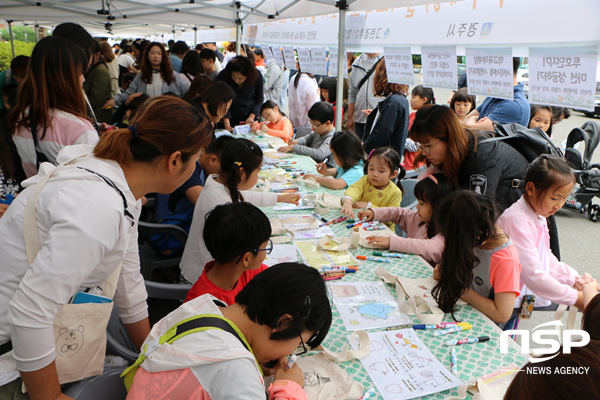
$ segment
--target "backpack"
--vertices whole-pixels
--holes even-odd
[[[147,238],[146,241],[152,249],[160,255],[171,258],[176,256],[182,253],[184,249],[184,244],[178,238],[171,234],[165,233],[158,233]],[[179,226],[189,234],[194,212],[194,207],[191,207],[188,211],[181,213],[171,215],[158,221],[159,224],[167,224]]]
[[[530,163],[539,156],[543,154],[556,155],[564,158],[563,152],[555,145],[547,134],[539,128],[534,128],[530,129],[516,123],[505,124],[503,125],[497,122],[493,122],[495,130],[496,136],[488,139],[484,139],[484,141],[503,141],[515,149]]]

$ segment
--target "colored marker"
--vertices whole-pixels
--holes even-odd
[[[407,324],[405,325],[395,326],[387,328],[386,327],[386,331],[389,331],[403,329],[412,328],[413,325],[411,324]]]
[[[393,260],[377,257],[369,256],[357,255],[356,258],[364,260],[372,261],[376,262],[391,263],[392,261]]]
[[[468,326],[457,326],[453,328],[448,329],[439,331],[433,333],[433,335],[437,337],[438,336],[446,335],[452,333],[459,332],[473,328],[471,327],[473,326],[469,324]]]
[[[353,268],[343,268],[341,269],[323,269],[322,268],[321,273],[338,272],[353,273],[357,271],[357,269]]]
[[[440,327],[437,325],[412,325],[413,329],[423,330],[432,329],[436,329]]]
[[[349,219],[345,222],[351,223],[355,223],[357,221],[353,219]]]
[[[287,356],[288,361],[284,369],[287,370],[291,369],[296,361],[297,360],[297,356],[295,355],[289,355],[291,356]]]
[[[319,219],[323,222],[327,224],[329,222],[321,216],[315,212],[312,212],[313,216]]]
[[[451,352],[452,371],[453,375],[457,376],[458,378],[458,371],[457,354],[456,347],[452,347]]]
[[[394,253],[378,252],[373,252],[373,255],[376,256],[383,257],[400,258],[404,258],[409,257],[405,254]]]
[[[341,279],[344,277],[342,276],[336,276],[332,277],[326,277],[325,276],[324,281],[328,281]]]
[[[386,228],[382,226],[375,226],[373,227],[369,227],[363,228],[367,231],[372,231],[383,230]]]
[[[362,221],[359,221],[357,222],[352,223],[348,225],[347,224],[347,228],[353,228],[353,227],[362,225]]]
[[[474,337],[465,339],[445,341],[445,345],[449,346],[467,344],[472,344],[480,342],[482,343],[490,340],[490,337],[486,336],[481,336],[483,337]]]
[[[368,390],[359,400],[366,400],[371,397],[374,393],[375,392],[374,388],[372,388]]]

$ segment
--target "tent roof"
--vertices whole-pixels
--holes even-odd
[[[0,14],[4,19],[16,21],[45,21],[42,25],[55,25],[61,22],[77,22],[94,31],[93,26],[101,29],[110,26],[113,33],[133,32],[132,26],[136,26],[149,34],[159,32],[167,32],[195,27],[199,29],[226,28],[235,27],[238,19],[244,24],[260,23],[275,19],[314,16],[328,14],[336,11],[335,0],[175,0],[3,0],[0,5]],[[429,3],[432,0],[377,0],[375,5],[372,0],[348,0],[350,12],[368,10],[375,8],[404,7]],[[438,0],[437,3],[451,1],[449,0]]]

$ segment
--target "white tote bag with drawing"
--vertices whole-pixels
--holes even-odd
[[[69,304],[63,305],[55,319],[53,327],[55,336],[56,355],[55,360],[60,385],[103,373],[106,345],[106,330],[113,307],[112,303],[101,303]],[[29,198],[25,209],[24,228],[27,255],[29,264],[32,264],[41,248],[37,228],[36,205],[41,191],[53,174],[60,166],[44,176],[34,189]],[[120,264],[106,281],[101,295],[113,299],[121,269]]]

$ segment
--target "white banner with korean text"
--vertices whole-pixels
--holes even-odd
[[[529,103],[565,107],[594,111],[595,103],[597,60],[597,46],[587,46],[583,47],[535,48],[529,48]]]
[[[456,46],[421,46],[422,74],[423,86],[428,87],[436,87],[457,90],[458,88],[457,67]]]
[[[512,100],[514,99],[513,65],[512,48],[466,48],[466,55],[467,78],[468,86],[468,93],[472,95],[481,95]]]

